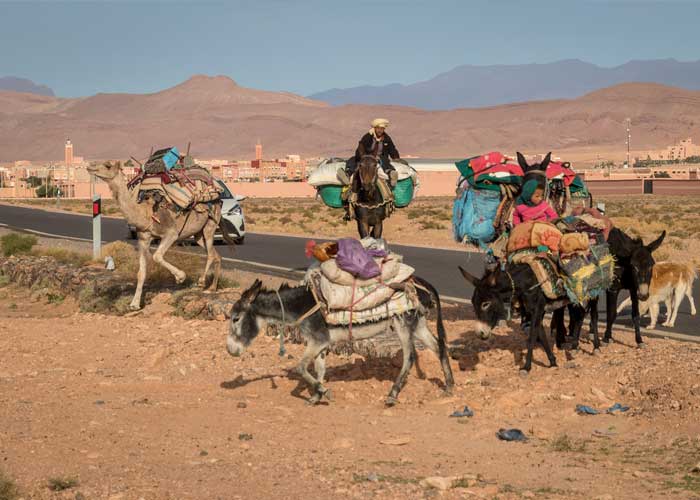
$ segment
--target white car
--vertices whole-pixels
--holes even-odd
[[[226,229],[230,237],[239,245],[243,244],[245,239],[245,223],[242,208],[240,204],[246,197],[233,195],[224,182],[218,179],[215,180],[223,190],[221,195],[222,205],[222,217],[223,225]],[[129,224],[128,227],[131,239],[136,239],[137,235],[135,227]],[[215,240],[224,240],[221,232],[218,228],[215,236]]]

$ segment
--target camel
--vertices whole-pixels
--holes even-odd
[[[213,204],[211,208],[201,212],[194,210],[177,212],[164,204],[160,205],[154,214],[152,202],[145,201],[138,203],[138,188],[128,189],[127,180],[121,169],[121,163],[107,163],[88,166],[89,172],[107,183],[125,218],[137,231],[139,258],[139,265],[136,290],[130,306],[131,310],[139,310],[141,305],[143,286],[146,278],[147,264],[151,243],[154,238],[160,238],[160,242],[153,256],[153,260],[164,267],[174,275],[177,284],[183,283],[186,278],[186,273],[165,260],[164,255],[175,242],[193,237],[197,243],[207,251],[207,259],[204,271],[198,282],[203,289],[209,272],[213,265],[213,279],[206,291],[213,291],[217,289],[221,268],[221,257],[214,247],[214,235],[217,228],[221,226],[221,202]],[[225,229],[221,227],[222,234],[227,244],[236,244]]]

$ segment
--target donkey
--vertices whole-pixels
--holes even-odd
[[[233,307],[231,315],[230,332],[227,339],[227,351],[233,356],[240,356],[253,341],[267,322],[280,322],[284,324],[298,323],[306,346],[297,370],[309,387],[311,395],[307,403],[315,405],[324,397],[332,401],[330,390],[324,387],[325,367],[325,357],[331,344],[344,340],[361,340],[371,338],[391,328],[398,336],[402,346],[403,358],[402,368],[385,401],[387,407],[396,404],[399,393],[405,384],[409,372],[415,360],[414,339],[418,339],[439,357],[445,379],[445,392],[450,393],[455,383],[449,362],[439,294],[431,284],[417,277],[413,277],[421,307],[390,318],[367,324],[354,326],[351,333],[349,328],[328,324],[319,310],[314,296],[307,286],[290,287],[283,283],[278,291],[262,289],[262,281],[257,280],[243,294]],[[426,310],[434,305],[437,310],[437,340],[427,327]],[[314,360],[316,378],[309,373],[308,365]]]
[[[612,285],[606,294],[607,323],[603,342],[608,343],[612,341],[612,328],[617,316],[618,299],[620,291],[624,289],[629,291],[632,305],[632,317],[635,334],[635,340],[639,348],[644,347],[640,329],[640,318],[639,301],[649,300],[650,290],[650,285],[655,262],[652,253],[660,247],[666,235],[666,230],[658,238],[648,245],[644,244],[641,238],[633,238],[617,228],[613,228],[610,232],[608,242],[612,254],[615,258],[615,277]]]
[[[391,200],[384,200],[377,186],[379,167],[377,158],[372,155],[362,155],[356,174],[352,177],[351,190],[356,196],[353,206],[360,238],[364,238],[370,235],[375,239],[382,238],[383,222],[390,214],[389,204]]]
[[[519,305],[522,316],[527,315],[531,321],[528,337],[528,349],[525,363],[520,372],[526,375],[531,369],[533,350],[538,338],[543,347],[552,368],[558,365],[543,326],[543,320],[546,312],[559,310],[568,304],[568,299],[551,300],[547,298],[539,286],[538,279],[528,264],[507,264],[505,271],[497,267],[480,279],[472,275],[461,267],[459,268],[464,278],[474,286],[472,302],[477,319],[477,331],[482,339],[487,339],[499,321],[508,319],[507,304]],[[586,309],[580,305],[569,304],[574,338],[573,350],[578,348],[578,340]],[[597,329],[597,299],[591,299],[590,304],[592,321],[591,328],[594,338],[594,354],[599,353],[600,341]]]

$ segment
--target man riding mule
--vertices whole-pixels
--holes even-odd
[[[378,118],[372,121],[372,127],[360,140],[354,156],[347,161],[346,168],[346,177],[340,179],[348,186],[350,183],[350,178],[356,170],[362,157],[366,155],[372,155],[378,158],[380,166],[389,177],[389,183],[391,188],[395,187],[398,180],[398,175],[395,169],[391,164],[391,159],[397,160],[401,159],[399,153],[391,137],[386,133],[386,129],[389,125],[388,119]],[[339,175],[343,177],[343,171]]]

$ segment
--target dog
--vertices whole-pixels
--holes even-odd
[[[691,314],[696,315],[696,309],[692,293],[693,284],[698,275],[694,265],[668,262],[659,262],[654,265],[650,286],[650,298],[646,301],[640,301],[640,315],[649,311],[651,318],[650,329],[655,328],[658,319],[660,302],[664,302],[666,306],[666,320],[662,325],[666,327],[674,327],[679,308],[684,296],[688,298],[691,308]],[[631,299],[627,298],[618,307],[618,313],[631,304]]]

